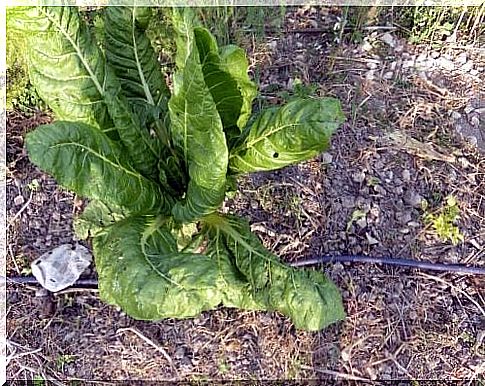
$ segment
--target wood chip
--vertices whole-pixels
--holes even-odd
[[[440,151],[435,150],[436,145],[432,145],[428,143],[424,143],[417,140],[398,130],[395,130],[387,135],[387,139],[394,144],[397,145],[410,154],[426,159],[431,160],[436,160],[453,163],[456,162],[456,158],[452,155],[447,155],[442,153],[447,152],[443,149],[440,149]]]

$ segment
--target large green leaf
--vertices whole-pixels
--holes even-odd
[[[208,257],[200,254],[177,253],[177,244],[167,227],[161,221],[148,217],[133,217],[110,226],[108,231],[93,240],[93,246],[96,266],[99,278],[100,297],[106,302],[118,305],[129,315],[137,319],[154,320],[165,318],[184,318],[196,316],[202,311],[215,308],[221,301],[221,294],[217,287],[217,267],[214,261]]]
[[[234,173],[243,173],[278,169],[294,163],[310,159],[328,148],[331,135],[343,122],[345,118],[341,109],[340,102],[334,98],[322,98],[320,99],[297,99],[281,107],[277,107],[265,110],[258,117],[247,129],[244,142],[236,146],[230,156],[229,170]]]
[[[120,79],[123,92],[136,113],[146,122],[155,122],[159,125],[163,125],[163,121],[167,113],[167,105],[170,93],[167,87],[154,51],[149,40],[145,34],[145,30],[151,15],[151,9],[144,7],[108,7],[105,11],[105,46],[107,63],[112,67],[116,75]],[[165,127],[157,127],[160,139],[166,143],[168,139]]]
[[[242,104],[240,114],[236,124],[242,131],[251,115],[252,109],[252,104],[254,99],[257,95],[257,88],[254,82],[251,81],[248,75],[248,61],[244,50],[238,46],[232,45],[228,45],[220,48],[220,55],[225,68],[236,82],[242,97]]]
[[[189,179],[186,198],[174,206],[173,215],[177,221],[190,222],[214,211],[220,206],[224,198],[225,187],[228,159],[228,151],[221,121],[215,103],[205,82],[200,61],[191,26],[191,15],[186,12],[182,14],[175,13],[174,26],[177,33],[177,71],[174,75],[174,91],[169,103],[172,138],[177,152],[182,155],[183,162],[188,167]]]
[[[206,219],[209,224],[222,235],[236,265],[239,270],[250,284],[255,301],[269,310],[276,310],[290,317],[296,327],[308,330],[321,330],[330,324],[343,319],[345,315],[340,294],[336,286],[321,273],[310,270],[304,270],[288,267],[281,263],[278,258],[265,249],[256,235],[251,232],[249,225],[246,221],[234,216],[223,217],[213,214]]]
[[[236,126],[242,107],[242,96],[237,83],[225,69],[219,54],[216,40],[209,31],[201,27],[196,27],[194,31],[195,40],[201,63],[205,81],[215,102],[224,127],[228,128]]]
[[[156,143],[150,136],[148,130],[142,130],[139,120],[131,111],[127,101],[121,91],[121,86],[112,69],[106,65],[104,58],[85,23],[80,16],[75,7],[27,7],[16,10],[17,21],[12,24],[25,32],[30,51],[29,60],[29,70],[33,83],[40,95],[53,110],[58,119],[85,123],[111,131],[114,124],[122,141],[129,153],[134,167],[146,176],[154,177],[157,173],[157,164],[160,153]],[[111,121],[107,115],[108,110]]]
[[[226,136],[233,137],[237,136],[244,127],[251,113],[252,102],[257,93],[255,84],[250,81],[248,74],[248,65],[244,50],[234,46],[225,46],[219,50],[216,40],[207,29],[197,26],[194,30],[195,41],[198,49],[204,75],[205,81],[215,102],[225,130]]]
[[[78,239],[83,240],[87,239],[89,237],[94,237],[105,231],[106,228],[118,221],[120,221],[127,217],[119,207],[115,207],[108,205],[105,203],[97,200],[93,200],[88,203],[82,214],[75,218],[73,222],[73,229]]]
[[[45,171],[54,176],[59,184],[75,192],[81,196],[101,201],[111,206],[120,208],[128,213],[154,210],[169,213],[171,205],[171,199],[162,195],[158,186],[141,175],[131,167],[123,150],[119,145],[109,139],[105,134],[93,127],[80,123],[58,121],[52,124],[41,126],[26,136],[26,146],[31,161]]]
[[[253,310],[265,310],[266,306],[262,301],[258,302],[253,294],[254,293],[250,284],[246,278],[235,265],[225,244],[224,239],[219,229],[211,231],[206,254],[212,258],[216,262],[218,269],[218,284],[222,294],[222,302],[225,307],[235,307],[240,309]]]
[[[25,38],[30,80],[39,95],[53,111],[56,118],[62,120],[82,122],[103,129],[110,129],[113,125],[110,119],[103,97],[103,81],[106,76],[104,62],[85,25],[80,18],[75,8],[71,7],[10,7],[8,11],[8,27],[20,30]]]

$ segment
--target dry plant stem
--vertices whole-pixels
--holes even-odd
[[[446,285],[465,296],[468,300],[472,302],[482,314],[485,318],[485,311],[476,300],[475,300],[468,294],[464,291],[458,287],[447,281],[439,277],[422,273],[419,274],[422,276],[431,279]]]
[[[28,206],[29,206],[33,196],[33,191],[31,191],[30,194],[29,198],[27,201],[8,223],[6,229],[6,231],[7,233],[10,227],[14,222]]]
[[[122,328],[117,330],[117,334],[127,331],[129,331],[133,333],[143,340],[151,346],[162,354],[167,360],[179,378],[180,378],[180,376],[178,372],[176,367],[175,367],[172,359],[168,354],[165,349],[164,349],[160,346],[157,345],[151,340],[140,332],[134,328]]]

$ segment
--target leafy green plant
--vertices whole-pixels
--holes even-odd
[[[13,30],[9,30],[6,36],[6,67],[7,83],[6,108],[10,110],[15,108],[28,114],[33,107],[43,107],[39,98],[32,85],[30,84],[27,70],[26,53],[24,46],[24,39],[22,35]]]
[[[428,205],[424,203],[423,209],[425,210],[424,217],[425,223],[431,225],[437,236],[444,241],[449,240],[455,245],[464,240],[464,236],[455,224],[460,217],[459,215],[460,211],[454,196],[448,196],[446,199],[446,205],[441,208],[436,214],[432,213],[426,211]]]
[[[309,84],[304,84],[299,78],[295,78],[293,86],[291,90],[284,90],[277,93],[278,97],[279,97],[288,102],[293,101],[291,100],[311,97],[316,94],[318,89],[318,85],[313,83]]]
[[[109,303],[118,305],[134,318],[149,320],[192,317],[221,305],[252,310],[274,310],[289,316],[297,328],[318,330],[344,317],[341,297],[335,285],[320,272],[288,267],[266,249],[244,219],[218,212],[227,192],[235,189],[237,175],[276,169],[314,157],[329,146],[330,136],[344,120],[339,101],[333,98],[301,99],[252,115],[251,106],[258,90],[247,74],[248,65],[244,51],[236,46],[219,47],[208,30],[197,25],[192,10],[173,9],[171,16],[175,34],[176,52],[172,90],[167,87],[145,29],[149,23],[151,10],[147,8],[108,7],[103,14],[103,42],[97,42],[75,7],[23,7],[11,9],[10,27],[23,30],[29,49],[29,64],[32,82],[57,119],[54,123],[41,126],[26,136],[26,146],[31,161],[55,177],[60,185],[91,201],[74,224],[79,238],[91,237],[99,283],[100,297]]]

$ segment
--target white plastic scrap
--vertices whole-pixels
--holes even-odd
[[[56,292],[66,288],[74,284],[79,278],[81,274],[92,262],[92,257],[88,249],[77,243],[74,247],[70,244],[64,244],[42,255],[31,263],[32,273],[41,285],[48,290],[52,292]]]

